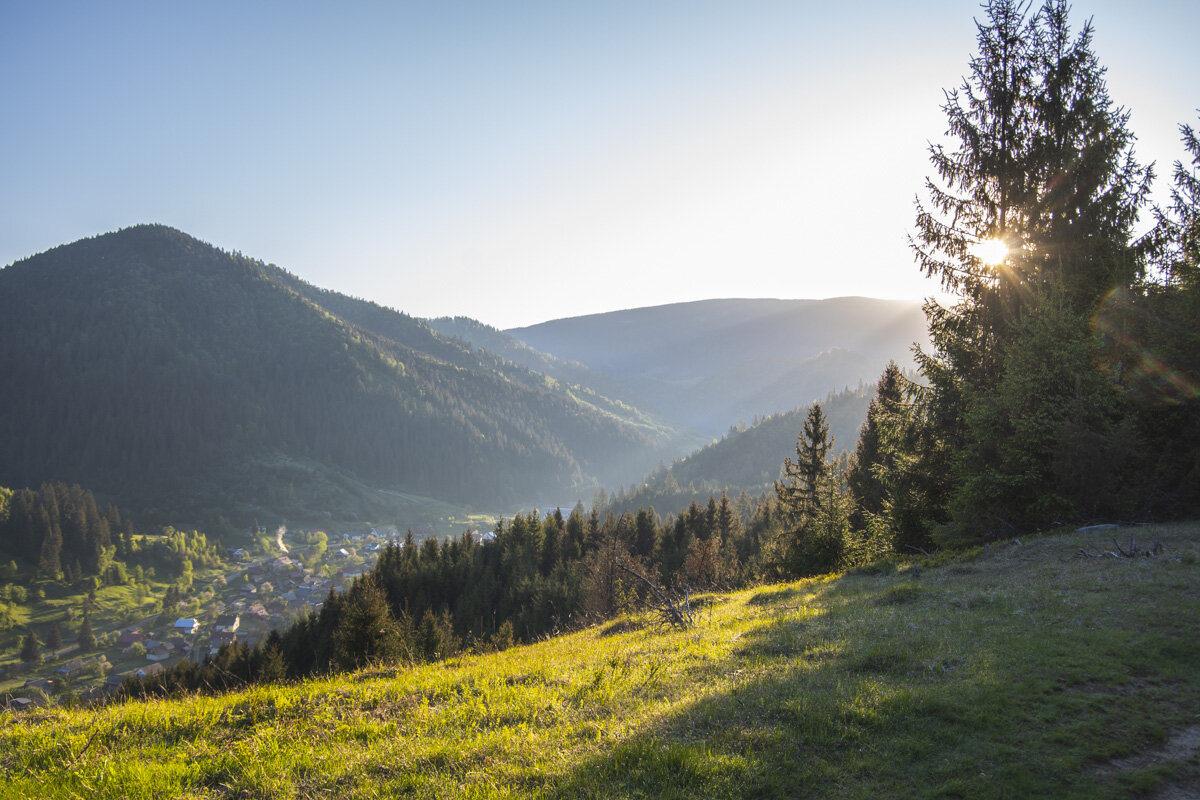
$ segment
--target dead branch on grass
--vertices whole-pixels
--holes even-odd
[[[682,597],[675,590],[657,585],[640,571],[624,563],[617,562],[618,568],[635,579],[646,592],[638,594],[638,603],[653,613],[660,626],[686,630],[694,626],[694,620],[691,609],[690,596],[690,588],[685,583]]]
[[[1159,555],[1164,551],[1165,547],[1157,537],[1151,546],[1142,546],[1137,543],[1133,534],[1131,533],[1128,545],[1123,547],[1114,536],[1113,543],[1115,550],[1108,550],[1097,553],[1090,552],[1083,548],[1078,551],[1078,555],[1085,558],[1124,558],[1131,559],[1141,557],[1150,557]]]

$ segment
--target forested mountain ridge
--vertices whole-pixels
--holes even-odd
[[[139,226],[65,245],[12,264],[0,272],[0,441],[0,485],[32,486],[51,479],[81,483],[135,511],[163,514],[292,515],[292,520],[324,512],[345,517],[387,511],[390,490],[476,505],[503,504],[589,492],[591,483],[646,469],[661,457],[667,433],[618,403],[602,411],[603,397],[581,402],[565,387],[439,336],[423,323],[399,313],[309,286],[281,269],[213,247],[165,226]]]
[[[478,349],[495,355],[506,361],[571,385],[588,387],[606,397],[632,407],[643,408],[645,400],[631,383],[604,372],[594,370],[579,362],[565,360],[532,348],[515,336],[470,318],[461,316],[426,319],[427,324],[441,335],[456,339]]]
[[[831,390],[875,380],[890,359],[903,368],[913,367],[911,344],[928,342],[924,315],[918,303],[854,297],[821,300],[717,299],[634,309],[558,320],[506,331],[534,349],[609,374],[627,383],[645,407],[715,437],[738,421],[780,413],[824,396]]]
[[[666,512],[687,507],[692,502],[703,504],[710,495],[726,493],[732,498],[744,492],[754,497],[768,492],[779,477],[784,459],[794,454],[797,440],[803,427],[808,408],[794,409],[732,427],[723,437],[648,475],[641,484],[622,491],[609,498],[606,510],[616,513],[650,507]],[[854,451],[874,391],[872,386],[861,385],[828,394],[820,403],[830,421],[830,437],[834,443],[833,456]]]

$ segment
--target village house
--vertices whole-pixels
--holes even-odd
[[[145,640],[145,635],[139,631],[131,628],[123,631],[118,637],[116,641],[117,646],[123,649],[127,649],[134,644]]]
[[[135,670],[132,675],[138,678],[152,677],[165,671],[165,669],[161,663],[151,663]]]
[[[171,656],[175,649],[170,643],[159,643],[154,647],[147,650],[146,658],[151,661],[159,662],[165,660]]]
[[[53,693],[54,687],[53,681],[47,678],[36,678],[28,680],[24,683],[24,688],[28,689],[33,688],[39,689],[48,695]]]
[[[174,627],[175,632],[189,635],[196,633],[199,627],[199,623],[196,619],[188,618],[181,618],[176,620]]]
[[[9,699],[6,704],[7,708],[12,711],[22,711],[37,707],[41,705],[45,702],[41,697],[36,696],[34,697],[14,697]]]
[[[214,626],[215,633],[236,632],[240,625],[240,617],[236,614],[225,614],[217,616]]]
[[[79,659],[73,659],[55,670],[55,674],[70,678],[74,678],[83,672],[85,666],[83,661]]]

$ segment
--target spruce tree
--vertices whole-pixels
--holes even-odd
[[[833,443],[830,437],[828,422],[819,403],[814,403],[809,411],[796,444],[796,461],[786,457],[783,467],[783,478],[774,483],[781,510],[796,524],[813,515],[820,509],[821,498],[819,490],[828,474],[828,455]]]
[[[39,659],[40,649],[40,643],[36,634],[33,630],[30,630],[23,639],[21,648],[19,652],[19,657],[22,662],[34,662]]]
[[[96,646],[96,641],[90,620],[90,614],[85,613],[78,636],[78,642],[80,653],[88,653],[94,650]]]
[[[786,519],[783,571],[798,576],[821,574],[834,570],[841,563],[844,542],[849,532],[849,504],[839,487],[829,461],[829,453],[833,445],[826,417],[820,405],[815,402],[807,416],[796,446],[797,460],[785,459],[782,480],[776,481],[775,489],[780,509]]]
[[[51,626],[47,636],[46,645],[47,649],[54,652],[62,647],[62,639],[61,630],[58,621],[54,621]]]
[[[866,418],[860,430],[860,436],[847,473],[847,485],[856,505],[855,528],[864,527],[866,515],[877,514],[883,509],[885,497],[884,476],[896,469],[903,424],[907,409],[904,393],[904,377],[893,360],[888,364],[876,385],[876,392],[869,405]]]
[[[1150,174],[1133,157],[1127,112],[1112,105],[1092,43],[1091,23],[1073,36],[1063,0],[1050,0],[1035,13],[1016,0],[989,0],[978,28],[978,52],[961,87],[946,94],[949,144],[930,147],[936,178],[927,181],[927,201],[919,203],[913,247],[919,266],[959,299],[954,305],[926,304],[933,351],[917,355],[929,388],[921,397],[932,458],[923,462],[928,474],[913,483],[940,490],[929,516],[952,515],[956,524],[943,532],[978,538],[1102,511],[1092,506],[1096,492],[1080,494],[1079,487],[1116,485],[1130,446],[1123,430],[1120,393],[1087,356],[1091,341],[1089,321],[1110,292],[1133,285],[1143,268],[1130,233],[1148,191]],[[1119,493],[1100,492],[1111,510],[1119,504]],[[1005,249],[988,253],[984,245],[1001,241]],[[939,485],[937,472],[952,476]]]
[[[390,612],[385,594],[373,573],[355,582],[347,596],[338,626],[334,634],[336,664],[343,669],[356,669],[368,664],[393,662],[402,656],[406,649],[401,627]]]

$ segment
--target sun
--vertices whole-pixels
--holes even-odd
[[[972,255],[988,265],[998,265],[1005,260],[1009,252],[1009,248],[1003,240],[995,238],[989,238],[978,242],[971,246]]]

